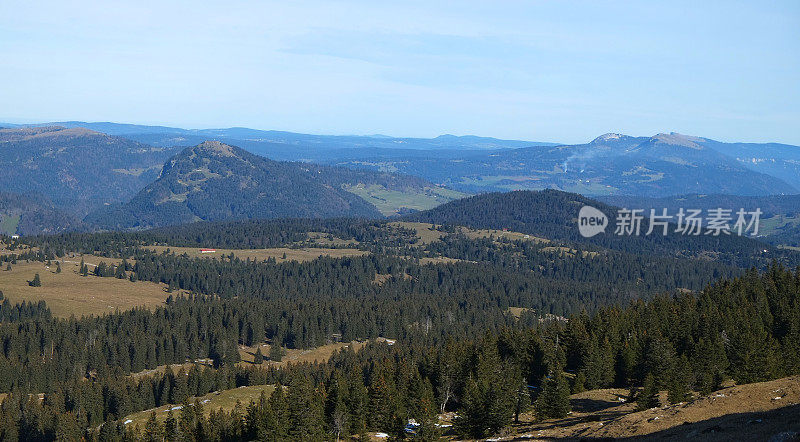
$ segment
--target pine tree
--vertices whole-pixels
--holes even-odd
[[[260,348],[258,348],[254,356],[254,361],[252,362],[256,365],[260,365],[264,362],[264,358]]]
[[[59,274],[63,271],[62,270],[60,262],[56,262],[56,273]]]
[[[28,282],[31,287],[41,287],[41,281],[39,273],[36,273],[32,281]]]

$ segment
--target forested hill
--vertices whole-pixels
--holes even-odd
[[[18,234],[26,235],[42,233],[49,234],[74,229],[79,226],[79,220],[62,211],[55,208],[51,202],[41,195],[25,195],[0,191],[0,233],[9,235]]]
[[[613,234],[616,224],[617,208],[577,194],[553,190],[537,191],[517,191],[506,193],[489,193],[449,202],[433,209],[404,216],[404,220],[440,224],[457,225],[485,229],[506,229],[551,239],[572,242],[637,253],[689,254],[693,256],[701,256],[709,253],[730,262],[739,262],[744,256],[771,255],[781,255],[789,252],[777,250],[762,242],[749,238],[730,235],[711,236],[705,235],[687,236],[671,233],[664,237],[658,227],[651,235],[643,235],[648,231],[649,223],[646,218],[641,224],[641,236]],[[610,218],[605,232],[587,239],[580,235],[577,224],[578,211],[585,205],[590,205],[600,210]]]
[[[306,167],[298,163],[277,162],[250,153],[236,147],[213,141],[208,141],[184,150],[167,162],[157,180],[142,190],[128,203],[104,209],[90,215],[86,220],[102,227],[115,229],[138,228],[172,225],[197,221],[258,218],[305,217],[311,218],[344,216],[363,217],[381,217],[376,208],[357,196],[329,183],[330,177],[322,178],[323,171]]]
[[[45,127],[0,129],[0,190],[27,195],[40,194],[51,200],[57,207],[75,216],[83,217],[92,209],[105,203],[126,201],[142,188],[156,178],[163,163],[178,150],[171,148],[153,147],[123,138],[109,135],[82,128]]]
[[[676,212],[679,208],[690,209],[706,209],[722,208],[754,210],[758,208],[762,211],[764,217],[773,216],[800,214],[800,195],[788,195],[748,196],[717,194],[689,194],[659,198],[653,198],[633,196],[614,196],[598,197],[599,200],[618,207],[632,207],[641,208],[647,211],[651,208],[658,210],[668,208],[670,212]]]

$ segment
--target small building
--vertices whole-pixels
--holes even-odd
[[[200,253],[204,254],[209,253],[216,253],[216,250],[214,249],[210,249],[202,248],[201,250],[200,248]]]
[[[11,235],[11,239],[14,240],[21,238],[19,237],[21,236],[14,234],[16,235]]]

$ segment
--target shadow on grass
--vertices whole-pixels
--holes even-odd
[[[665,430],[641,436],[625,437],[620,438],[575,436],[562,438],[554,437],[538,437],[534,440],[583,441],[591,442],[616,440],[629,441],[754,441],[800,442],[800,404],[796,404],[764,412],[737,413],[692,423],[687,422]],[[587,421],[583,418],[568,418],[554,422],[550,425],[539,429],[565,427]],[[529,438],[519,437],[511,440],[529,440]]]

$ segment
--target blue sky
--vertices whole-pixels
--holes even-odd
[[[0,2],[0,121],[24,122],[70,120],[111,121],[199,128],[236,126],[331,134],[385,134],[399,136],[435,136],[442,133],[467,134],[542,141],[582,142],[609,131],[640,135],[674,131],[730,141],[773,141],[800,144],[800,1],[657,2],[551,1],[490,2],[374,1],[269,2],[268,1]]]

